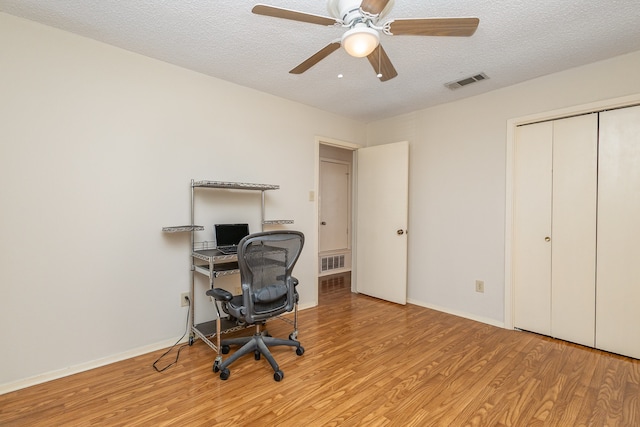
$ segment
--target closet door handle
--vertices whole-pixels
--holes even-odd
[[[550,242],[551,240],[552,239],[548,236],[544,238],[545,242]]]

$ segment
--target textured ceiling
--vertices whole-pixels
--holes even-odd
[[[389,117],[493,90],[544,75],[640,49],[640,0],[396,0],[394,7],[384,19],[474,16],[480,18],[480,25],[472,37],[381,36],[381,42],[398,72],[398,77],[383,83],[378,80],[366,58],[351,58],[341,48],[302,75],[291,75],[288,71],[342,34],[343,29],[255,15],[250,12],[256,1],[231,0],[0,0],[0,11],[55,27],[222,79],[365,122]],[[325,1],[261,0],[265,4],[328,16]],[[491,79],[452,91],[443,84],[484,71]]]

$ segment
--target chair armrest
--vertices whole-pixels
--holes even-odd
[[[295,288],[299,283],[299,281],[296,277],[292,276],[291,277],[292,281]],[[275,278],[278,280],[282,280],[284,279],[284,275],[280,275]]]
[[[215,289],[210,289],[206,291],[206,295],[213,297],[215,300],[220,301],[227,301],[227,302],[232,300],[233,296],[229,291],[219,288],[213,288]]]

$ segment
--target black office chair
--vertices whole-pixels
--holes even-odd
[[[291,273],[304,245],[304,236],[301,232],[285,230],[252,234],[242,239],[238,246],[238,261],[241,277],[242,295],[233,296],[230,292],[219,288],[208,290],[207,294],[221,304],[223,311],[240,324],[255,325],[256,329],[254,336],[248,337],[225,339],[221,341],[219,350],[224,354],[229,353],[231,344],[242,346],[236,352],[225,360],[218,356],[213,365],[213,372],[220,372],[220,379],[225,380],[230,376],[229,365],[245,354],[253,353],[257,361],[263,354],[274,370],[274,379],[279,382],[284,376],[268,347],[277,346],[289,346],[296,347],[296,354],[300,356],[304,354],[304,349],[297,339],[297,312],[298,294],[296,290],[297,281]],[[272,337],[261,329],[268,319],[272,318],[294,310],[294,330],[286,340]]]

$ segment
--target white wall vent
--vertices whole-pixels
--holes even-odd
[[[489,78],[483,71],[481,73],[455,81],[444,84],[448,89],[454,90],[467,85],[480,81],[485,80]]]
[[[321,272],[329,271],[332,270],[341,269],[345,267],[345,255],[337,255],[335,256],[329,256],[321,258]]]

